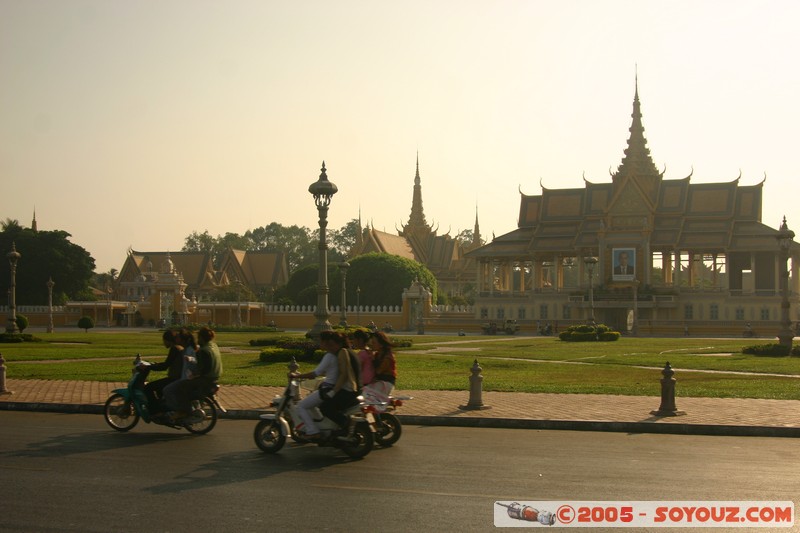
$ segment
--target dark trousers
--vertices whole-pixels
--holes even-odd
[[[149,404],[151,412],[158,412],[164,410],[163,401],[163,392],[164,388],[175,380],[174,378],[165,377],[148,383],[145,386],[145,391]]]
[[[331,398],[324,400],[320,406],[320,410],[324,416],[331,420],[341,427],[346,427],[348,418],[341,412],[348,408],[359,403],[356,392],[341,390]]]
[[[186,412],[187,413],[191,411],[191,400],[195,398],[199,398],[210,392],[212,383],[217,379],[203,376],[192,379],[182,379],[169,384],[164,390],[164,398],[167,406],[170,410]]]

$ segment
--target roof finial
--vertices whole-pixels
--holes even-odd
[[[478,218],[478,205],[476,201],[475,216],[475,223],[473,233],[473,244],[479,245],[481,238],[479,225]]]
[[[612,174],[612,180],[616,180],[616,176],[631,174],[653,176],[658,176],[659,173],[652,160],[645,136],[642,121],[641,107],[638,92],[638,63],[635,75],[635,95],[633,103],[632,121],[629,129],[630,135],[627,142],[628,147],[624,151],[624,156],[620,165],[617,169],[616,173]]]
[[[416,161],[416,172],[414,182],[412,201],[411,212],[407,226],[403,230],[404,232],[407,228],[411,229],[415,228],[420,229],[424,228],[430,231],[430,227],[426,222],[422,203],[421,180],[419,170],[419,156],[417,150]]]

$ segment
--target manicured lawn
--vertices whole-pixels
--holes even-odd
[[[586,393],[659,396],[661,370],[668,360],[674,369],[678,396],[736,397],[800,399],[800,357],[759,357],[741,354],[742,346],[772,342],[764,339],[625,338],[609,343],[564,343],[553,337],[413,336],[398,334],[395,338],[411,338],[414,346],[398,350],[399,389],[468,390],[471,365],[477,360],[482,368],[484,390],[532,392]],[[13,379],[70,379],[106,381],[126,381],[130,375],[131,365],[136,353],[149,360],[162,361],[166,354],[159,331],[121,333],[89,330],[35,335],[47,341],[39,343],[0,344],[0,350],[7,362],[7,377]],[[259,350],[248,345],[250,340],[274,335],[267,333],[237,333],[219,332],[217,339],[223,351],[224,368],[223,383],[280,386],[286,382],[287,363],[264,363],[258,360]],[[314,364],[301,362],[301,370],[310,370]],[[690,368],[717,372],[689,372]]]

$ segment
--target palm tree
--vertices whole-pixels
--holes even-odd
[[[6,218],[6,220],[0,223],[0,227],[2,227],[2,231],[6,231],[14,229],[15,230],[22,229],[21,225],[17,219]]]

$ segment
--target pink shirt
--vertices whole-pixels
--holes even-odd
[[[373,356],[371,352],[365,349],[363,349],[357,354],[361,364],[361,374],[362,384],[365,385],[373,382],[375,378],[375,371],[373,361]]]

